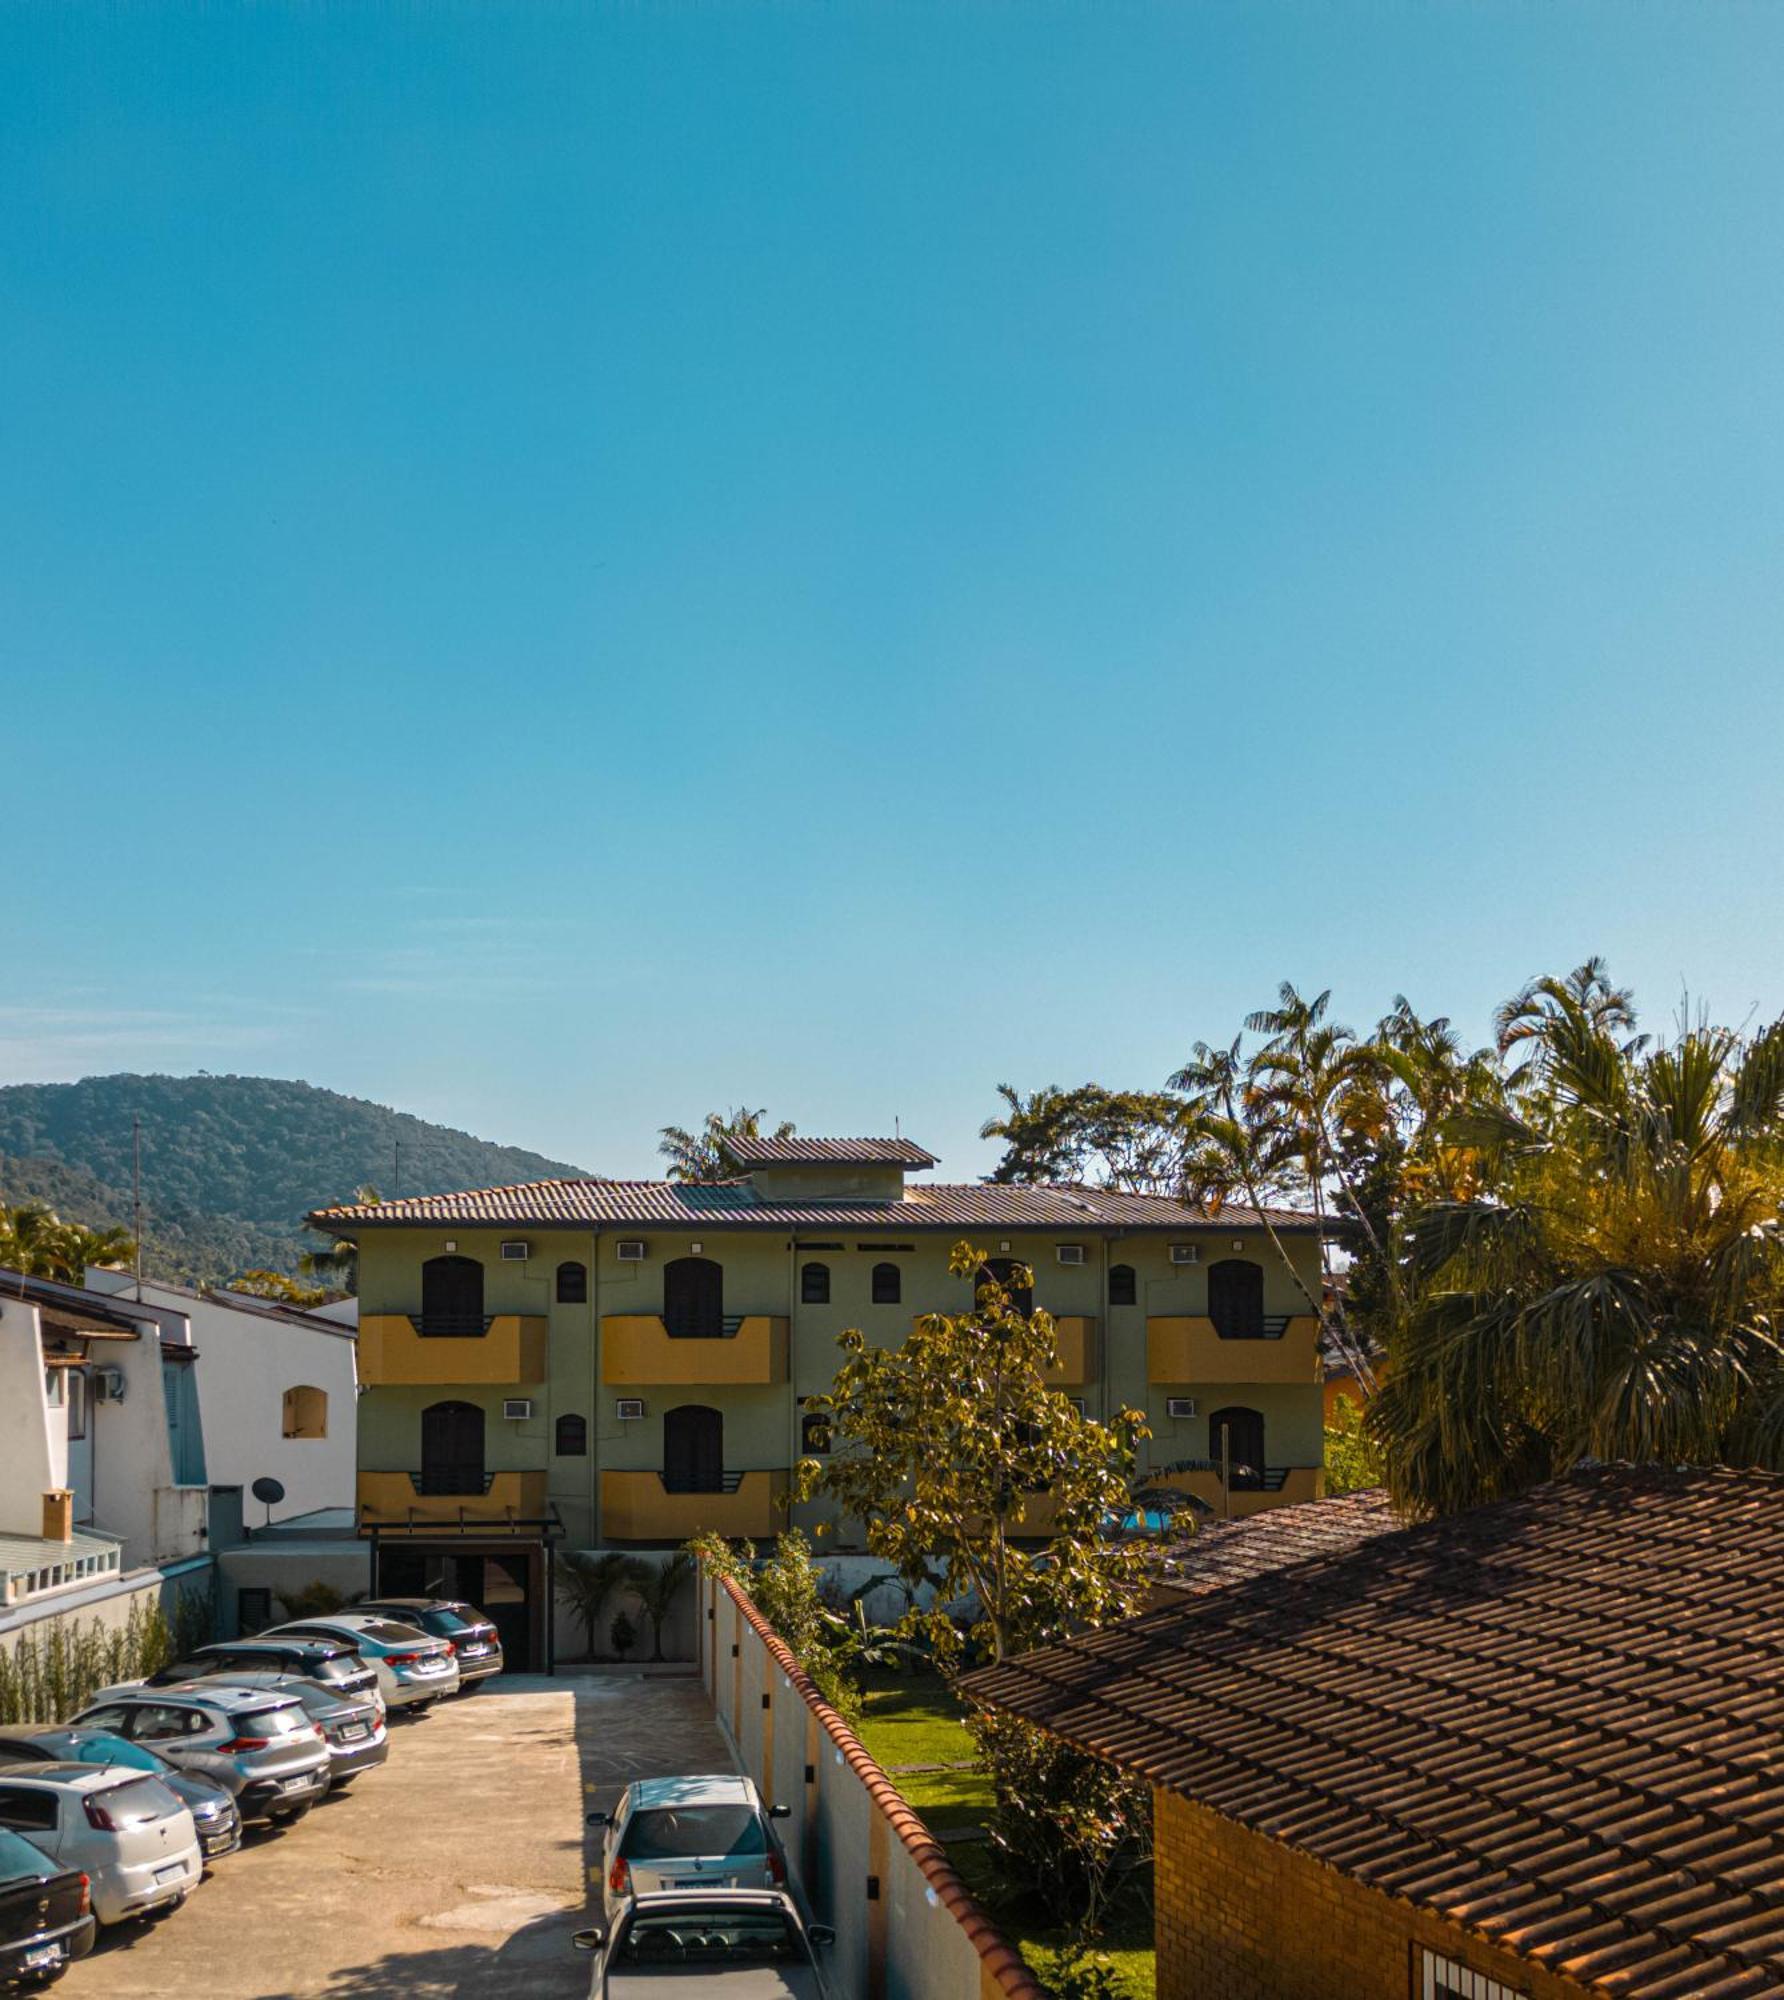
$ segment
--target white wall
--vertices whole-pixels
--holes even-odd
[[[225,1299],[149,1282],[143,1288],[146,1301],[185,1313],[192,1331],[209,1484],[250,1487],[256,1477],[271,1476],[282,1482],[286,1496],[271,1512],[275,1521],[332,1507],[351,1508],[355,1502],[356,1404],[355,1337],[351,1326],[326,1328],[232,1304]],[[292,1439],[282,1436],[284,1391],[302,1384],[321,1389],[327,1396],[327,1435],[320,1439]],[[87,1275],[91,1289],[120,1293],[132,1283],[124,1274],[94,1270]],[[264,1506],[245,1496],[244,1518],[257,1527],[267,1518]]]
[[[39,1314],[33,1303],[0,1299],[0,1532],[36,1536],[42,1531],[42,1495],[62,1483],[66,1467],[65,1421],[47,1407]]]

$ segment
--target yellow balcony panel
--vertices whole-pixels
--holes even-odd
[[[491,1318],[482,1336],[427,1336],[419,1332],[414,1318],[401,1313],[363,1316],[359,1324],[357,1358],[359,1381],[366,1386],[514,1386],[543,1384],[547,1376],[547,1319],[542,1316],[498,1315]]]
[[[1148,1380],[1152,1385],[1281,1384],[1315,1384],[1320,1380],[1317,1319],[1311,1314],[1266,1320],[1266,1325],[1280,1330],[1275,1337],[1260,1339],[1221,1339],[1208,1317],[1150,1317],[1147,1322]]]
[[[499,1525],[511,1519],[541,1520],[547,1513],[547,1475],[545,1471],[499,1471],[488,1476],[487,1490],[479,1493],[421,1493],[416,1490],[418,1476],[410,1471],[362,1470],[357,1475],[358,1510],[361,1523],[421,1525],[432,1523],[457,1526],[461,1520]]]
[[[1059,1357],[1058,1364],[1047,1372],[1049,1385],[1064,1388],[1081,1387],[1096,1381],[1099,1370],[1098,1319],[1094,1316],[1055,1317],[1053,1321]]]
[[[762,1386],[786,1382],[790,1320],[784,1317],[746,1316],[735,1322],[735,1331],[719,1338],[671,1338],[661,1317],[611,1314],[602,1319],[602,1381],[609,1387],[694,1386]]]
[[[1270,1468],[1261,1487],[1234,1486],[1230,1492],[1223,1491],[1219,1471],[1211,1468],[1186,1470],[1159,1476],[1156,1483],[1189,1493],[1205,1505],[1214,1519],[1247,1517],[1276,1507],[1324,1497],[1323,1467]]]
[[[728,1476],[736,1482],[730,1491],[689,1492],[667,1491],[660,1472],[604,1469],[600,1476],[603,1539],[677,1544],[700,1532],[711,1531],[727,1537],[767,1538],[784,1530],[788,1518],[783,1502],[790,1478],[786,1470],[754,1471]]]

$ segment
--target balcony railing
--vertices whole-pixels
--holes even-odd
[[[674,1488],[661,1470],[604,1469],[600,1475],[601,1513],[600,1533],[605,1540],[678,1543],[704,1531],[760,1539],[778,1534],[787,1524],[784,1502],[790,1476],[785,1469],[726,1470],[717,1489],[689,1490]]]
[[[418,1336],[424,1338],[476,1338],[486,1336],[496,1316],[478,1313],[436,1312],[405,1315]]]
[[[358,1511],[362,1527],[423,1529],[432,1526],[469,1531],[539,1523],[548,1513],[547,1474],[542,1470],[505,1470],[474,1475],[461,1472],[406,1469],[360,1470],[357,1479]]]
[[[607,1315],[601,1321],[601,1379],[609,1387],[696,1386],[767,1386],[786,1382],[789,1322],[785,1316],[745,1315],[724,1321],[725,1330],[720,1336],[693,1337],[671,1333],[661,1317],[648,1315]]]
[[[1234,1465],[1230,1484],[1223,1485],[1219,1467],[1211,1462],[1188,1460],[1154,1468],[1145,1476],[1152,1485],[1169,1487],[1188,1494],[1216,1518],[1242,1518],[1272,1507],[1321,1498],[1324,1490],[1323,1466],[1266,1466],[1253,1470]]]
[[[547,1322],[545,1316],[497,1315],[455,1320],[473,1330],[456,1334],[442,1330],[447,1323],[436,1315],[423,1322],[419,1314],[367,1314],[360,1320],[357,1351],[359,1380],[365,1386],[431,1386],[474,1385],[512,1387],[542,1383],[546,1380]]]

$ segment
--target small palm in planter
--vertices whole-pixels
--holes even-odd
[[[636,1627],[623,1609],[613,1619],[609,1632],[610,1641],[616,1653],[623,1661],[637,1641],[638,1635]]]

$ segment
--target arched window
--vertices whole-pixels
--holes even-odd
[[[898,1266],[889,1262],[880,1262],[873,1267],[871,1275],[871,1302],[875,1304],[898,1304],[901,1300],[901,1274]]]
[[[555,1456],[587,1456],[587,1419],[580,1414],[566,1414],[558,1417],[555,1426],[554,1444]]]
[[[1108,1281],[1109,1305],[1114,1306],[1132,1306],[1137,1304],[1137,1281],[1134,1267],[1124,1264],[1117,1264],[1110,1267]]]
[[[1012,1309],[1026,1315],[1033,1310],[1032,1275],[1026,1266],[1011,1258],[1002,1256],[989,1259],[981,1266],[975,1282],[975,1290],[992,1281],[1006,1289]],[[1017,1272],[1022,1272],[1030,1281],[1019,1285],[1014,1281]]]
[[[588,1270],[582,1262],[566,1261],[558,1265],[556,1272],[556,1302],[582,1304],[588,1302]]]
[[[327,1434],[327,1393],[320,1388],[308,1385],[298,1385],[285,1390],[282,1399],[282,1436],[293,1439],[324,1439]]]
[[[719,1410],[707,1406],[689,1405],[670,1409],[663,1419],[663,1484],[666,1491],[685,1493],[723,1492],[724,1488],[723,1417]]]
[[[484,1315],[484,1272],[480,1261],[459,1255],[445,1255],[428,1260],[422,1264],[422,1307],[418,1329],[423,1336],[440,1337],[482,1336],[488,1328]]]
[[[722,1267],[715,1260],[691,1256],[670,1261],[664,1268],[664,1300],[663,1319],[667,1334],[673,1338],[719,1338],[724,1335]]]
[[[1225,1463],[1229,1468],[1229,1484],[1233,1490],[1257,1490],[1265,1485],[1265,1453],[1264,1420],[1260,1412],[1244,1406],[1233,1406],[1214,1411],[1209,1420],[1209,1459],[1217,1469]]]
[[[421,1414],[421,1469],[416,1481],[417,1492],[424,1494],[480,1494],[487,1490],[485,1463],[485,1413],[480,1406],[460,1401],[443,1401],[426,1407]]]
[[[814,1457],[827,1455],[832,1451],[833,1419],[829,1411],[806,1411],[801,1414],[801,1447],[803,1454]]]
[[[802,1304],[829,1304],[831,1295],[831,1277],[829,1265],[821,1262],[807,1262],[801,1268],[800,1300]]]
[[[1208,1314],[1221,1340],[1255,1340],[1265,1338],[1262,1267],[1248,1260],[1228,1259],[1213,1264],[1208,1270]]]

